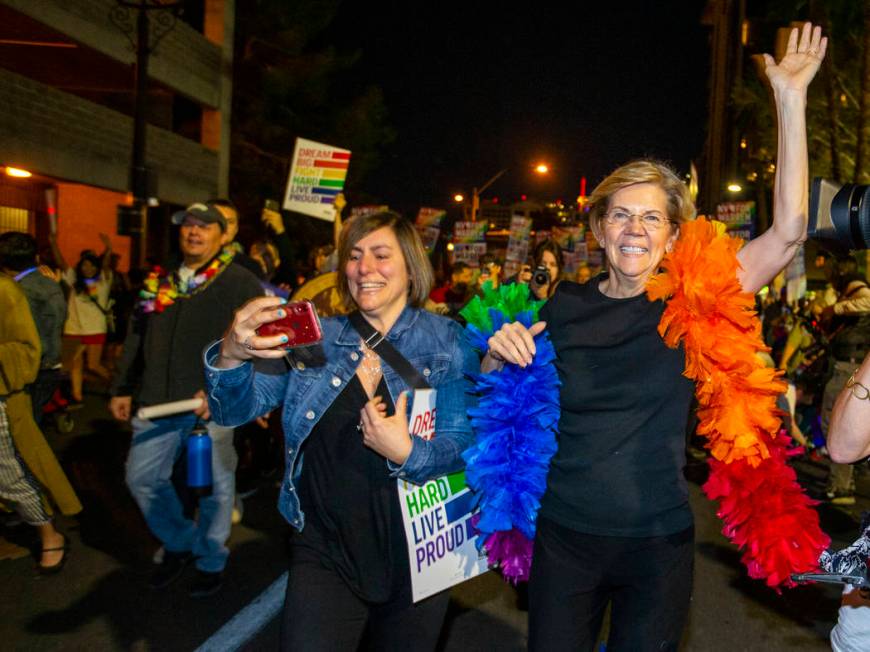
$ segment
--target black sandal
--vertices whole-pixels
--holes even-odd
[[[42,548],[40,553],[62,551],[65,553],[58,562],[50,566],[45,566],[40,563],[37,563],[37,570],[40,575],[53,575],[59,573],[63,568],[69,555],[70,547],[70,542],[68,538],[64,536],[64,542],[61,547],[47,548]]]

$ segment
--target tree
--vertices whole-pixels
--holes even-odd
[[[808,132],[811,175],[836,179],[841,182],[858,181],[865,183],[870,176],[870,152],[868,148],[870,97],[870,47],[870,31],[867,27],[870,16],[870,0],[829,0],[825,2],[768,2],[766,15],[753,19],[758,43],[770,43],[775,29],[783,25],[785,19],[798,20],[808,12],[811,19],[822,25],[829,39],[828,50],[820,81],[812,87],[808,100]],[[748,180],[756,183],[760,192],[770,192],[775,171],[776,137],[772,103],[761,71],[747,71],[732,95],[737,117],[737,126],[742,140],[740,165]]]
[[[360,52],[342,53],[329,44],[332,36],[329,31],[340,3],[336,0],[253,0],[237,4],[237,13],[232,126],[231,192],[244,214],[257,215],[265,198],[278,198],[283,194],[296,136],[344,147],[354,152],[345,191],[357,193],[367,173],[378,164],[381,149],[393,140],[382,92],[377,86],[360,83],[353,70],[361,56]],[[290,215],[287,224],[301,241],[309,245],[331,240],[331,225],[308,217]]]

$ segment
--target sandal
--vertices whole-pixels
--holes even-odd
[[[69,555],[70,547],[70,540],[64,535],[64,542],[61,547],[47,548],[42,548],[41,553],[63,551],[64,553],[60,560],[56,563],[49,566],[45,566],[40,563],[37,564],[37,570],[40,575],[53,575],[59,573],[63,568]]]

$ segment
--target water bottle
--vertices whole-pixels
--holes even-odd
[[[198,421],[187,440],[187,485],[194,495],[201,496],[212,495],[212,443],[206,427],[202,422]]]

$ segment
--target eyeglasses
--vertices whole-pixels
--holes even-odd
[[[604,215],[604,219],[607,224],[613,226],[625,227],[632,221],[634,217],[638,217],[641,225],[648,232],[660,229],[672,221],[668,218],[663,216],[656,212],[638,213],[630,213],[620,209],[616,209]]]

